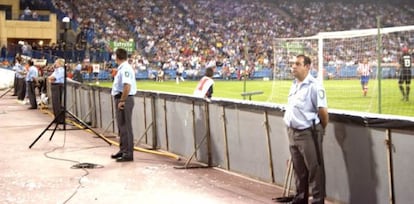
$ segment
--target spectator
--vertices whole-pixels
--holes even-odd
[[[0,58],[3,58],[1,59],[6,60],[7,54],[7,49],[5,45],[2,45],[1,50]]]
[[[83,79],[81,71],[82,69],[82,64],[81,66],[80,62],[78,62],[75,68],[73,73],[73,77],[72,79],[81,83],[83,83]]]
[[[210,102],[213,92],[214,81],[213,78],[212,79],[214,73],[213,68],[207,68],[206,71],[205,76],[201,78],[195,90],[194,91],[193,95],[197,97],[202,98]]]

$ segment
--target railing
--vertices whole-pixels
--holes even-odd
[[[252,96],[253,95],[260,95],[264,93],[263,91],[253,91],[251,92],[245,92],[241,93],[241,96],[246,97],[247,95],[249,99],[251,102]]]
[[[194,160],[211,167],[215,167],[242,174],[249,177],[276,185],[283,185],[289,155],[287,133],[282,119],[284,105],[235,100],[217,99],[210,103],[192,96],[140,91],[136,94],[132,121],[135,141],[140,141],[139,145],[170,152],[189,158],[194,154]],[[414,141],[414,118],[329,110],[331,120],[327,127],[323,145],[326,174],[327,195],[329,199],[342,203],[390,203],[391,198],[397,203],[411,203],[414,198],[411,188],[414,181],[412,170],[412,160]],[[106,133],[118,133],[115,117],[114,102],[109,88],[69,84],[68,89],[68,110]]]

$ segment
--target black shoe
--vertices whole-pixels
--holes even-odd
[[[30,110],[35,109],[37,109],[37,107],[29,107],[28,109]]]
[[[116,162],[128,162],[133,161],[133,158],[131,157],[122,156],[117,158],[116,157]]]
[[[112,159],[116,159],[120,157],[122,157],[123,154],[121,152],[117,152],[119,153],[113,154],[111,156]]]

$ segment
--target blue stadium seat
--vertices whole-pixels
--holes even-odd
[[[98,79],[101,80],[109,80],[110,79],[110,75],[108,71],[100,71],[98,75]]]
[[[340,69],[339,73],[339,77],[342,78],[348,78],[355,77],[359,76],[357,74],[357,66],[355,65],[351,66],[345,66]]]
[[[148,79],[148,72],[146,71],[138,71],[138,73],[136,73],[136,79],[145,79],[143,80]]]
[[[262,78],[267,77],[271,78],[272,74],[272,71],[270,69],[266,68],[264,69],[263,69],[259,71],[255,71],[253,77],[254,78]]]

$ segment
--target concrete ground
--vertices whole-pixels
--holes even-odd
[[[221,170],[213,168],[181,169],[175,169],[176,166],[182,166],[185,161],[178,161],[170,157],[140,152],[135,152],[134,161],[125,163],[116,163],[109,155],[118,151],[118,146],[110,146],[100,138],[84,130],[68,125],[66,131],[61,130],[61,125],[49,142],[52,131],[48,131],[30,148],[28,148],[53,119],[51,115],[39,110],[28,110],[29,105],[18,104],[11,92],[0,98],[0,198],[0,203],[34,203],[38,204],[75,203],[175,203],[221,203],[226,204],[235,203],[240,204],[249,203],[273,203],[272,198],[282,195],[282,189],[274,185],[263,183]],[[95,163],[97,168],[89,169],[77,169],[72,167],[79,163]],[[0,90],[0,96],[4,94],[6,90]]]

